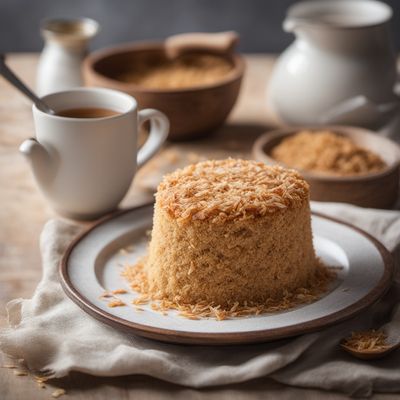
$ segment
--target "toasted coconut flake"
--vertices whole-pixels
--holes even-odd
[[[63,389],[56,389],[56,390],[51,393],[53,394],[51,394],[53,398],[58,398],[66,394],[66,391]]]
[[[48,377],[38,376],[34,376],[34,380],[35,378],[36,382],[40,382],[42,383],[48,381],[49,379]]]
[[[136,305],[140,305],[147,304],[149,302],[150,298],[148,294],[145,294],[138,297],[133,300],[132,299],[132,304]]]
[[[107,299],[113,297],[112,293],[111,293],[107,291],[103,292],[99,297],[99,299]]]
[[[14,375],[19,376],[26,376],[29,374],[25,371],[21,370],[15,370],[13,371]]]
[[[114,290],[111,292],[113,295],[120,294],[126,294],[127,292],[127,290],[121,288],[119,289]]]
[[[375,330],[373,329],[368,331],[364,331],[352,332],[350,337],[343,340],[343,344],[348,347],[355,350],[359,351],[374,350],[383,350],[389,347],[388,343],[386,342],[387,336],[382,330]]]
[[[124,302],[119,299],[117,299],[110,301],[107,305],[108,307],[113,308],[127,305]]]
[[[218,320],[222,320],[239,317],[247,317],[264,313],[272,313],[287,310],[298,306],[316,301],[326,292],[329,284],[336,275],[335,271],[330,270],[320,263],[317,269],[315,276],[309,281],[309,286],[305,287],[299,288],[292,292],[284,291],[281,297],[276,299],[272,298],[267,299],[264,303],[254,303],[245,301],[242,305],[236,301],[226,307],[216,304],[209,304],[205,301],[194,304],[182,303],[180,296],[176,296],[173,300],[160,297],[159,293],[150,293],[149,286],[145,269],[145,258],[141,258],[136,265],[127,265],[122,273],[123,277],[127,280],[133,290],[141,294],[131,302],[135,305],[149,304],[152,309],[163,314],[170,310],[174,310],[178,311],[178,315],[187,319],[196,320],[203,318],[212,318]]]
[[[380,156],[369,150],[358,145],[350,138],[328,130],[313,131],[303,130],[293,135],[286,138],[280,143],[272,149],[272,157],[276,160],[290,167],[308,171],[318,172],[326,174],[342,176],[361,175],[380,171],[386,168],[386,164]]]
[[[268,166],[263,163],[248,160],[232,159],[225,160],[206,161],[190,165],[165,176],[159,187],[156,195],[158,204],[174,218],[179,221],[190,220],[208,220],[214,223],[224,223],[225,221],[252,218],[276,212],[282,209],[300,206],[308,198],[309,186],[298,172],[277,166]]]

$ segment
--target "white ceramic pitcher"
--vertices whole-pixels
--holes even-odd
[[[274,69],[269,88],[269,98],[270,106],[285,123],[294,125],[336,123],[362,126],[372,129],[377,129],[396,118],[399,112],[399,100],[394,91],[397,78],[395,55],[388,30],[388,22],[393,14],[389,5],[373,0],[345,0],[325,1],[313,0],[300,2],[289,8],[283,27],[286,31],[295,33],[296,40],[280,57]]]
[[[41,54],[38,65],[36,89],[37,93],[42,96],[59,91],[73,88],[83,86],[83,78],[81,70],[81,65],[83,60],[86,55],[89,41],[97,34],[99,27],[97,22],[88,18],[79,18],[77,19],[49,19],[42,22],[41,27],[41,32],[45,42],[45,46]]]

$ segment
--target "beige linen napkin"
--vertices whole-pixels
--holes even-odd
[[[390,292],[378,303],[354,319],[323,331],[273,343],[228,347],[183,346],[166,344],[122,333],[88,316],[64,294],[59,282],[58,267],[61,255],[70,241],[83,228],[60,220],[51,220],[46,225],[41,236],[41,248],[43,263],[43,277],[31,299],[15,299],[7,305],[9,327],[0,331],[0,348],[12,357],[24,359],[30,369],[37,371],[49,371],[54,377],[61,377],[73,370],[101,376],[113,376],[133,374],[146,374],[168,381],[192,387],[200,387],[240,382],[268,375],[280,382],[299,386],[338,390],[355,395],[370,395],[373,391],[390,392],[400,391],[400,350],[380,361],[366,362],[355,360],[338,348],[339,340],[353,330],[375,327],[391,319],[400,323],[400,313],[390,316],[400,297],[400,288],[394,284]],[[394,252],[400,243],[400,212],[363,209],[347,205],[314,203],[313,209],[349,221],[373,234]]]

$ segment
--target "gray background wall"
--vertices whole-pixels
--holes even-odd
[[[246,52],[280,52],[292,41],[292,37],[282,31],[281,25],[286,9],[296,0],[0,0],[0,52],[39,51],[43,45],[39,33],[39,22],[46,17],[68,17],[85,16],[93,18],[100,22],[102,29],[99,35],[93,42],[92,48],[104,47],[114,43],[146,39],[163,38],[172,34],[190,31],[208,31],[237,30],[241,35],[240,50]],[[397,49],[400,49],[400,0],[385,0],[394,10],[392,29]]]

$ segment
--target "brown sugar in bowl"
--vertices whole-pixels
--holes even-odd
[[[371,131],[357,127],[343,126],[302,126],[284,128],[268,132],[257,139],[253,146],[253,157],[270,165],[279,164],[271,155],[271,150],[284,139],[300,131],[315,131],[328,130],[349,137],[354,143],[375,153],[381,157],[386,164],[385,168],[381,171],[361,175],[337,176],[303,170],[299,171],[310,184],[310,192],[311,200],[330,202],[343,202],[370,208],[392,208],[397,200],[399,192],[400,147],[394,142]]]
[[[163,42],[150,42],[144,43],[130,44],[97,51],[89,55],[84,62],[84,76],[86,85],[93,86],[99,86],[123,91],[135,97],[138,102],[140,108],[155,108],[165,113],[171,121],[169,139],[174,140],[183,140],[203,136],[210,133],[224,123],[235,103],[238,96],[245,67],[242,57],[236,54],[228,55],[219,55],[229,61],[232,65],[232,69],[223,77],[214,83],[199,85],[194,87],[178,88],[174,89],[150,88],[131,82],[124,82],[118,79],[121,73],[126,73],[130,66],[145,59],[151,63],[164,62],[167,58]],[[213,54],[211,51],[203,54]]]

